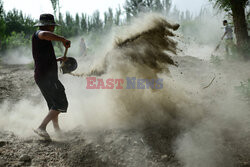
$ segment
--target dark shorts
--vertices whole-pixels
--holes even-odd
[[[65,113],[66,111],[67,113],[68,103],[67,98],[65,93],[65,89],[61,82],[58,80],[47,80],[49,79],[41,81],[36,81],[37,84],[47,103],[49,110],[54,110]]]

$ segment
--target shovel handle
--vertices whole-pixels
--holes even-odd
[[[65,50],[64,54],[64,58],[66,58],[67,53],[68,49],[68,47],[66,47]],[[68,42],[65,44],[69,46],[70,44],[70,42]]]
[[[65,48],[64,57],[65,59],[67,54],[68,49],[69,48]]]

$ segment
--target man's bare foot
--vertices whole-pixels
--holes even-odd
[[[51,139],[49,135],[46,130],[45,130],[38,128],[39,129],[34,129],[34,132],[38,135],[46,140],[51,141]]]

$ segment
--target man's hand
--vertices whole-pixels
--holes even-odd
[[[226,31],[221,38],[221,40],[223,40],[227,33]]]
[[[70,41],[66,39],[65,38],[62,42],[65,47],[65,48],[69,48],[71,45],[71,41]]]

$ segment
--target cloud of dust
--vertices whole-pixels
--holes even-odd
[[[203,65],[200,60],[200,64],[197,68],[197,63],[192,69],[192,71],[186,71],[187,72],[193,72],[197,74],[190,76],[193,78],[188,78],[189,74],[184,79],[182,75],[179,79],[178,72],[173,72],[176,80],[186,85],[185,88],[190,87],[191,92],[188,93],[190,98],[198,104],[203,113],[199,120],[197,120],[192,124],[188,123],[184,125],[181,125],[182,132],[178,137],[175,144],[177,149],[176,154],[184,166],[205,166],[203,167],[212,166],[234,166],[233,162],[235,162],[235,151],[232,147],[233,144],[237,143],[237,147],[244,147],[244,143],[238,142],[241,139],[248,134],[249,128],[249,120],[248,122],[249,114],[249,107],[245,101],[241,101],[234,89],[234,86],[238,84],[240,80],[242,80],[248,76],[240,74],[247,69],[241,63],[237,62],[226,67],[216,68],[210,65]],[[209,83],[210,77],[215,75],[216,77],[215,82],[207,89],[201,89],[205,86],[200,83],[205,81]],[[193,63],[187,62],[182,62],[184,67],[180,67],[185,74],[184,68],[191,68],[184,65],[184,63],[188,63],[191,67]],[[239,73],[235,78],[235,70],[229,70],[231,69],[237,69]],[[187,114],[191,110],[195,110],[194,107],[186,110]],[[202,72],[194,72],[197,70]],[[187,121],[193,120],[191,119]]]
[[[23,47],[19,47],[21,48],[12,49],[8,51],[3,55],[1,55],[1,61],[6,64],[27,64],[31,63],[33,59],[32,58],[32,53],[30,48]]]
[[[204,10],[205,12],[199,16],[197,16],[191,21],[184,21],[179,24],[181,24],[181,28],[182,34],[180,40],[179,47],[184,51],[186,55],[188,55],[199,58],[200,59],[209,60],[211,56],[211,54],[219,43],[224,32],[224,28],[222,24],[222,21],[226,19],[224,14],[223,12],[219,12],[211,7],[211,8],[206,9]]]
[[[199,84],[191,84],[180,77],[178,72],[171,74],[171,69],[177,70],[176,63],[172,57],[177,51],[177,44],[174,39],[174,35],[173,31],[174,25],[168,23],[161,15],[149,14],[136,19],[129,25],[114,30],[116,33],[109,34],[113,42],[106,42],[107,44],[94,55],[88,55],[88,57],[80,58],[79,65],[80,72],[91,74],[101,74],[101,78],[127,79],[125,77],[134,77],[146,79],[157,78],[164,78],[163,89],[157,90],[148,89],[142,90],[137,89],[133,90],[121,89],[123,90],[90,90],[86,89],[86,79],[78,78],[68,75],[60,75],[62,82],[65,86],[69,102],[68,114],[61,114],[61,124],[64,129],[69,130],[79,125],[86,129],[130,127],[131,128],[165,124],[175,127],[180,132],[175,141],[175,150],[177,157],[184,166],[191,167],[206,167],[233,166],[232,161],[233,151],[228,149],[226,140],[235,141],[249,131],[249,110],[249,106],[237,99],[233,90],[233,85],[224,85],[219,83],[215,86],[207,90],[202,90]],[[44,99],[39,103],[33,103],[28,100],[23,100],[15,104],[7,102],[0,106],[1,115],[0,122],[0,128],[6,130],[10,130],[20,135],[30,135],[32,127],[37,127],[45,114],[47,109]],[[201,66],[197,71],[202,71],[206,74],[211,72]],[[90,63],[97,62],[102,65],[97,65],[90,69]],[[199,75],[191,79],[199,82]],[[227,82],[230,78],[224,77],[223,83]],[[182,64],[178,67],[182,70]],[[39,92],[37,88],[34,92]],[[191,65],[190,68],[196,68]],[[198,92],[193,94],[189,92]]]

